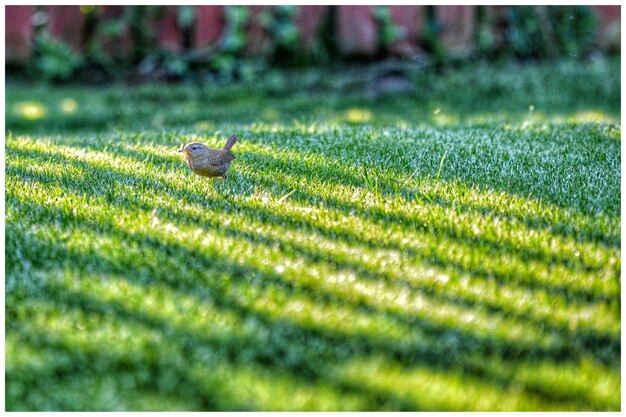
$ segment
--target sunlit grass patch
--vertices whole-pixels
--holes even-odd
[[[66,98],[62,100],[60,105],[61,109],[64,113],[75,113],[78,109],[78,104],[75,99],[70,98]]]
[[[352,108],[347,110],[345,114],[345,120],[350,123],[355,124],[360,124],[369,122],[372,120],[373,116],[372,112],[366,109],[356,108]]]
[[[561,86],[565,99],[521,95],[526,81],[517,80],[509,108],[496,111],[487,105],[467,112],[462,93],[426,105],[430,110],[422,117],[414,113],[420,102],[406,97],[382,104],[333,96],[324,109],[317,98],[274,98],[203,91],[170,87],[131,89],[129,101],[115,91],[60,90],[30,97],[9,92],[6,151],[6,394],[8,410],[614,410],[620,409],[620,271],[620,128],[616,108],[570,104],[572,84]],[[176,151],[183,142],[200,141],[217,148],[234,132],[239,138],[227,181],[195,177]],[[55,113],[31,123],[11,112],[15,102],[38,101]],[[562,103],[557,115],[547,111],[547,99]],[[591,84],[605,73],[588,69]],[[45,128],[58,115],[61,128]],[[98,110],[85,105],[88,94]],[[206,102],[219,102],[221,108],[207,107]],[[460,81],[448,74],[450,86]]]
[[[24,101],[13,104],[12,110],[14,114],[22,118],[29,120],[35,120],[43,118],[47,115],[47,108],[42,103],[35,101]]]

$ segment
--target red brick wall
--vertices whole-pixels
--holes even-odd
[[[196,10],[197,19],[196,17],[194,47],[201,48],[214,43],[219,39],[222,33],[224,24],[223,15],[223,6],[198,6]]]
[[[31,23],[31,18],[34,13],[34,6],[6,6],[5,11],[5,42],[6,60],[10,63],[26,63],[30,57],[31,53],[33,30]]]
[[[82,50],[83,46],[82,32],[83,16],[79,6],[56,6],[52,7],[48,7],[48,29],[51,37],[63,40],[68,43],[77,51]]]
[[[320,31],[328,12],[328,7],[324,6],[300,6],[295,22],[301,33],[301,37],[305,47],[307,48],[311,48]]]
[[[337,6],[336,32],[341,53],[346,54],[373,55],[378,51],[378,24],[374,16],[374,6],[350,6]],[[475,6],[435,6],[435,15],[441,23],[441,43],[452,53],[463,53],[472,49],[475,36]],[[5,13],[6,58],[8,63],[26,63],[31,56],[33,32],[31,18],[35,10],[33,6],[6,6]],[[391,6],[391,18],[403,31],[404,37],[392,45],[391,52],[400,55],[409,55],[420,51],[420,36],[425,20],[425,6]],[[85,20],[79,6],[47,6],[48,17],[47,28],[51,36],[62,39],[78,50],[83,49],[82,28]],[[224,6],[197,6],[192,45],[198,48],[213,44],[219,40],[224,29]],[[619,50],[621,6],[595,6],[600,22],[598,44],[608,49]],[[299,28],[304,46],[311,47],[328,12],[328,6],[301,6],[296,17],[296,24]],[[158,22],[157,38],[161,48],[177,52],[182,49],[182,36],[177,21],[177,8],[169,5]],[[248,26],[249,42],[246,49],[251,54],[263,53],[266,37],[265,30],[258,22],[259,13],[271,6],[250,6],[251,16]],[[123,12],[123,6],[98,6],[98,15],[100,19],[114,18]],[[117,52],[129,50],[132,42],[128,32],[115,46]],[[497,14],[498,8],[494,6],[493,11]]]
[[[621,6],[596,6],[600,22],[600,29],[598,35],[598,41],[601,47],[608,49],[619,51],[620,49],[621,27]]]
[[[164,16],[155,22],[155,27],[158,38],[159,45],[162,49],[174,52],[181,52],[183,44],[182,33],[177,24],[177,8],[174,6],[166,6],[165,9]]]
[[[108,35],[106,36],[100,35],[98,40],[102,46],[104,52],[110,56],[121,59],[125,57],[128,58],[132,50],[132,41],[129,28],[124,28],[122,32],[118,36],[112,35]],[[124,14],[125,10],[125,6],[102,6],[98,17],[103,21],[114,21],[121,18]]]
[[[339,6],[337,24],[337,32],[339,36],[341,52],[348,55],[355,54],[362,54],[371,55],[376,52],[378,44],[378,30],[374,15],[374,10],[375,6]]]
[[[394,43],[391,48],[394,53],[400,55],[411,55],[420,51],[420,47],[419,38],[421,33],[424,29],[425,19],[425,14],[422,7],[416,6],[391,6],[392,21],[404,31],[402,38]]]
[[[475,36],[475,18],[474,14],[475,10],[475,6],[440,6],[435,8],[435,13],[437,20],[442,24],[441,42],[446,49],[453,53],[464,53],[469,51],[473,47]]]

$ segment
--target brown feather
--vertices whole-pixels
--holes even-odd
[[[232,135],[227,141],[225,145],[224,146],[223,150],[225,150],[229,151],[233,146],[236,143],[237,139],[236,135]]]
[[[198,142],[193,142],[189,143],[181,150],[185,155],[191,170],[198,175],[208,177],[225,177],[226,173],[235,157],[230,151],[237,139],[235,135],[232,135],[221,150],[208,148],[207,146]]]

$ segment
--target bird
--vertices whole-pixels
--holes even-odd
[[[226,173],[235,157],[230,151],[237,140],[236,135],[232,135],[227,141],[223,149],[212,149],[199,142],[192,142],[188,143],[177,151],[184,154],[190,168],[194,173],[200,176],[212,178],[216,177],[226,179]]]

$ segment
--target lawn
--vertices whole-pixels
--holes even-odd
[[[274,73],[255,85],[99,87],[7,85],[6,92],[6,311],[6,409],[19,410],[620,410],[620,271],[620,62],[601,62],[482,66],[440,72],[424,71],[412,75],[415,93],[378,95],[343,82],[340,75],[308,73],[280,78]],[[225,181],[195,177],[177,151],[181,143],[197,140],[219,148],[230,134],[238,134],[234,162]]]

